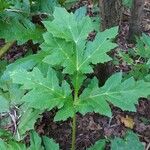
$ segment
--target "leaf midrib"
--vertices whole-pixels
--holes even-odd
[[[53,93],[63,98],[65,98],[63,97],[65,96],[60,93],[55,91],[55,89],[49,87],[41,83],[40,83],[33,81],[32,80],[33,83],[39,86],[41,86],[51,91],[51,93]]]
[[[103,45],[107,40],[108,39],[105,39],[100,46],[98,46],[96,50],[89,56],[91,57],[88,57],[82,62],[78,68],[79,71],[81,67],[91,58],[92,58],[92,57]]]
[[[73,61],[67,53],[63,50],[61,46],[57,41],[55,38],[54,39],[61,51],[65,56],[68,60],[69,57],[71,63],[72,63],[75,68],[74,62]]]
[[[123,91],[111,92],[105,92],[101,94],[97,94],[92,96],[91,94],[89,97],[83,98],[85,99],[87,99],[91,98],[91,99],[96,97],[103,96],[107,96],[116,94],[127,93],[133,91],[137,91],[134,89],[130,90]]]

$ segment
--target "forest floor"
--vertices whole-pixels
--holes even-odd
[[[122,137],[126,132],[128,130],[132,130],[139,135],[140,139],[146,147],[150,145],[150,101],[143,99],[139,99],[139,105],[137,105],[137,112],[135,113],[128,112],[124,112],[119,109],[115,107],[111,106],[113,114],[112,118],[105,117],[98,114],[93,113],[89,113],[84,116],[77,114],[77,136],[76,140],[77,150],[84,150],[88,147],[93,144],[98,140],[103,138],[110,139],[116,136]],[[42,135],[46,135],[56,140],[56,142],[60,143],[60,147],[64,150],[69,150],[71,145],[71,132],[72,120],[70,119],[64,122],[54,122],[53,120],[56,110],[52,110],[52,111],[44,113],[42,118],[37,122],[36,127],[37,132]],[[39,45],[33,45],[30,41],[28,43],[20,46],[14,45],[9,52],[5,55],[5,59],[11,62],[21,57],[24,57],[28,51],[28,48],[36,50]],[[128,32],[128,21],[126,21],[121,23],[121,30],[118,41],[118,44],[122,47],[126,48],[132,46],[127,44],[125,38]],[[150,35],[150,4],[149,0],[145,3],[145,14],[143,20],[143,32],[144,32]],[[84,5],[83,1],[81,4],[77,4],[75,8],[77,8],[81,5]],[[4,40],[0,40],[0,46],[4,44]],[[109,150],[109,143],[107,147]],[[121,67],[120,70],[124,70]]]

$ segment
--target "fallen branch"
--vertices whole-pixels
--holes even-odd
[[[12,47],[15,42],[16,41],[11,41],[13,42],[8,42],[1,48],[0,49],[0,58]]]
[[[146,150],[149,150],[150,146],[150,143],[149,143],[146,148]]]

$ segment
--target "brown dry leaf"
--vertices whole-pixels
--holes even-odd
[[[135,123],[133,119],[134,118],[132,118],[127,115],[125,116],[127,117],[121,117],[121,121],[124,125],[124,126],[129,128],[132,129],[133,129]]]

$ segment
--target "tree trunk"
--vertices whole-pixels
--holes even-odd
[[[143,15],[144,3],[145,0],[133,0],[133,3],[131,11],[131,16],[129,24],[129,30],[128,41],[131,43],[135,41],[135,36],[140,36],[142,32],[141,26],[142,20]]]
[[[103,31],[103,30],[111,28],[111,27],[119,25],[120,22],[122,17],[122,0],[99,0],[100,14],[101,21],[100,30]],[[111,61],[107,63],[103,64],[97,64],[94,69],[95,74],[99,80],[99,86],[103,86],[104,85],[106,80],[112,75],[115,69],[114,70],[114,66]]]
[[[110,28],[114,26],[117,26],[119,23],[121,19],[122,13],[122,0],[99,0],[100,11],[101,25],[101,29],[102,31],[108,28]]]

